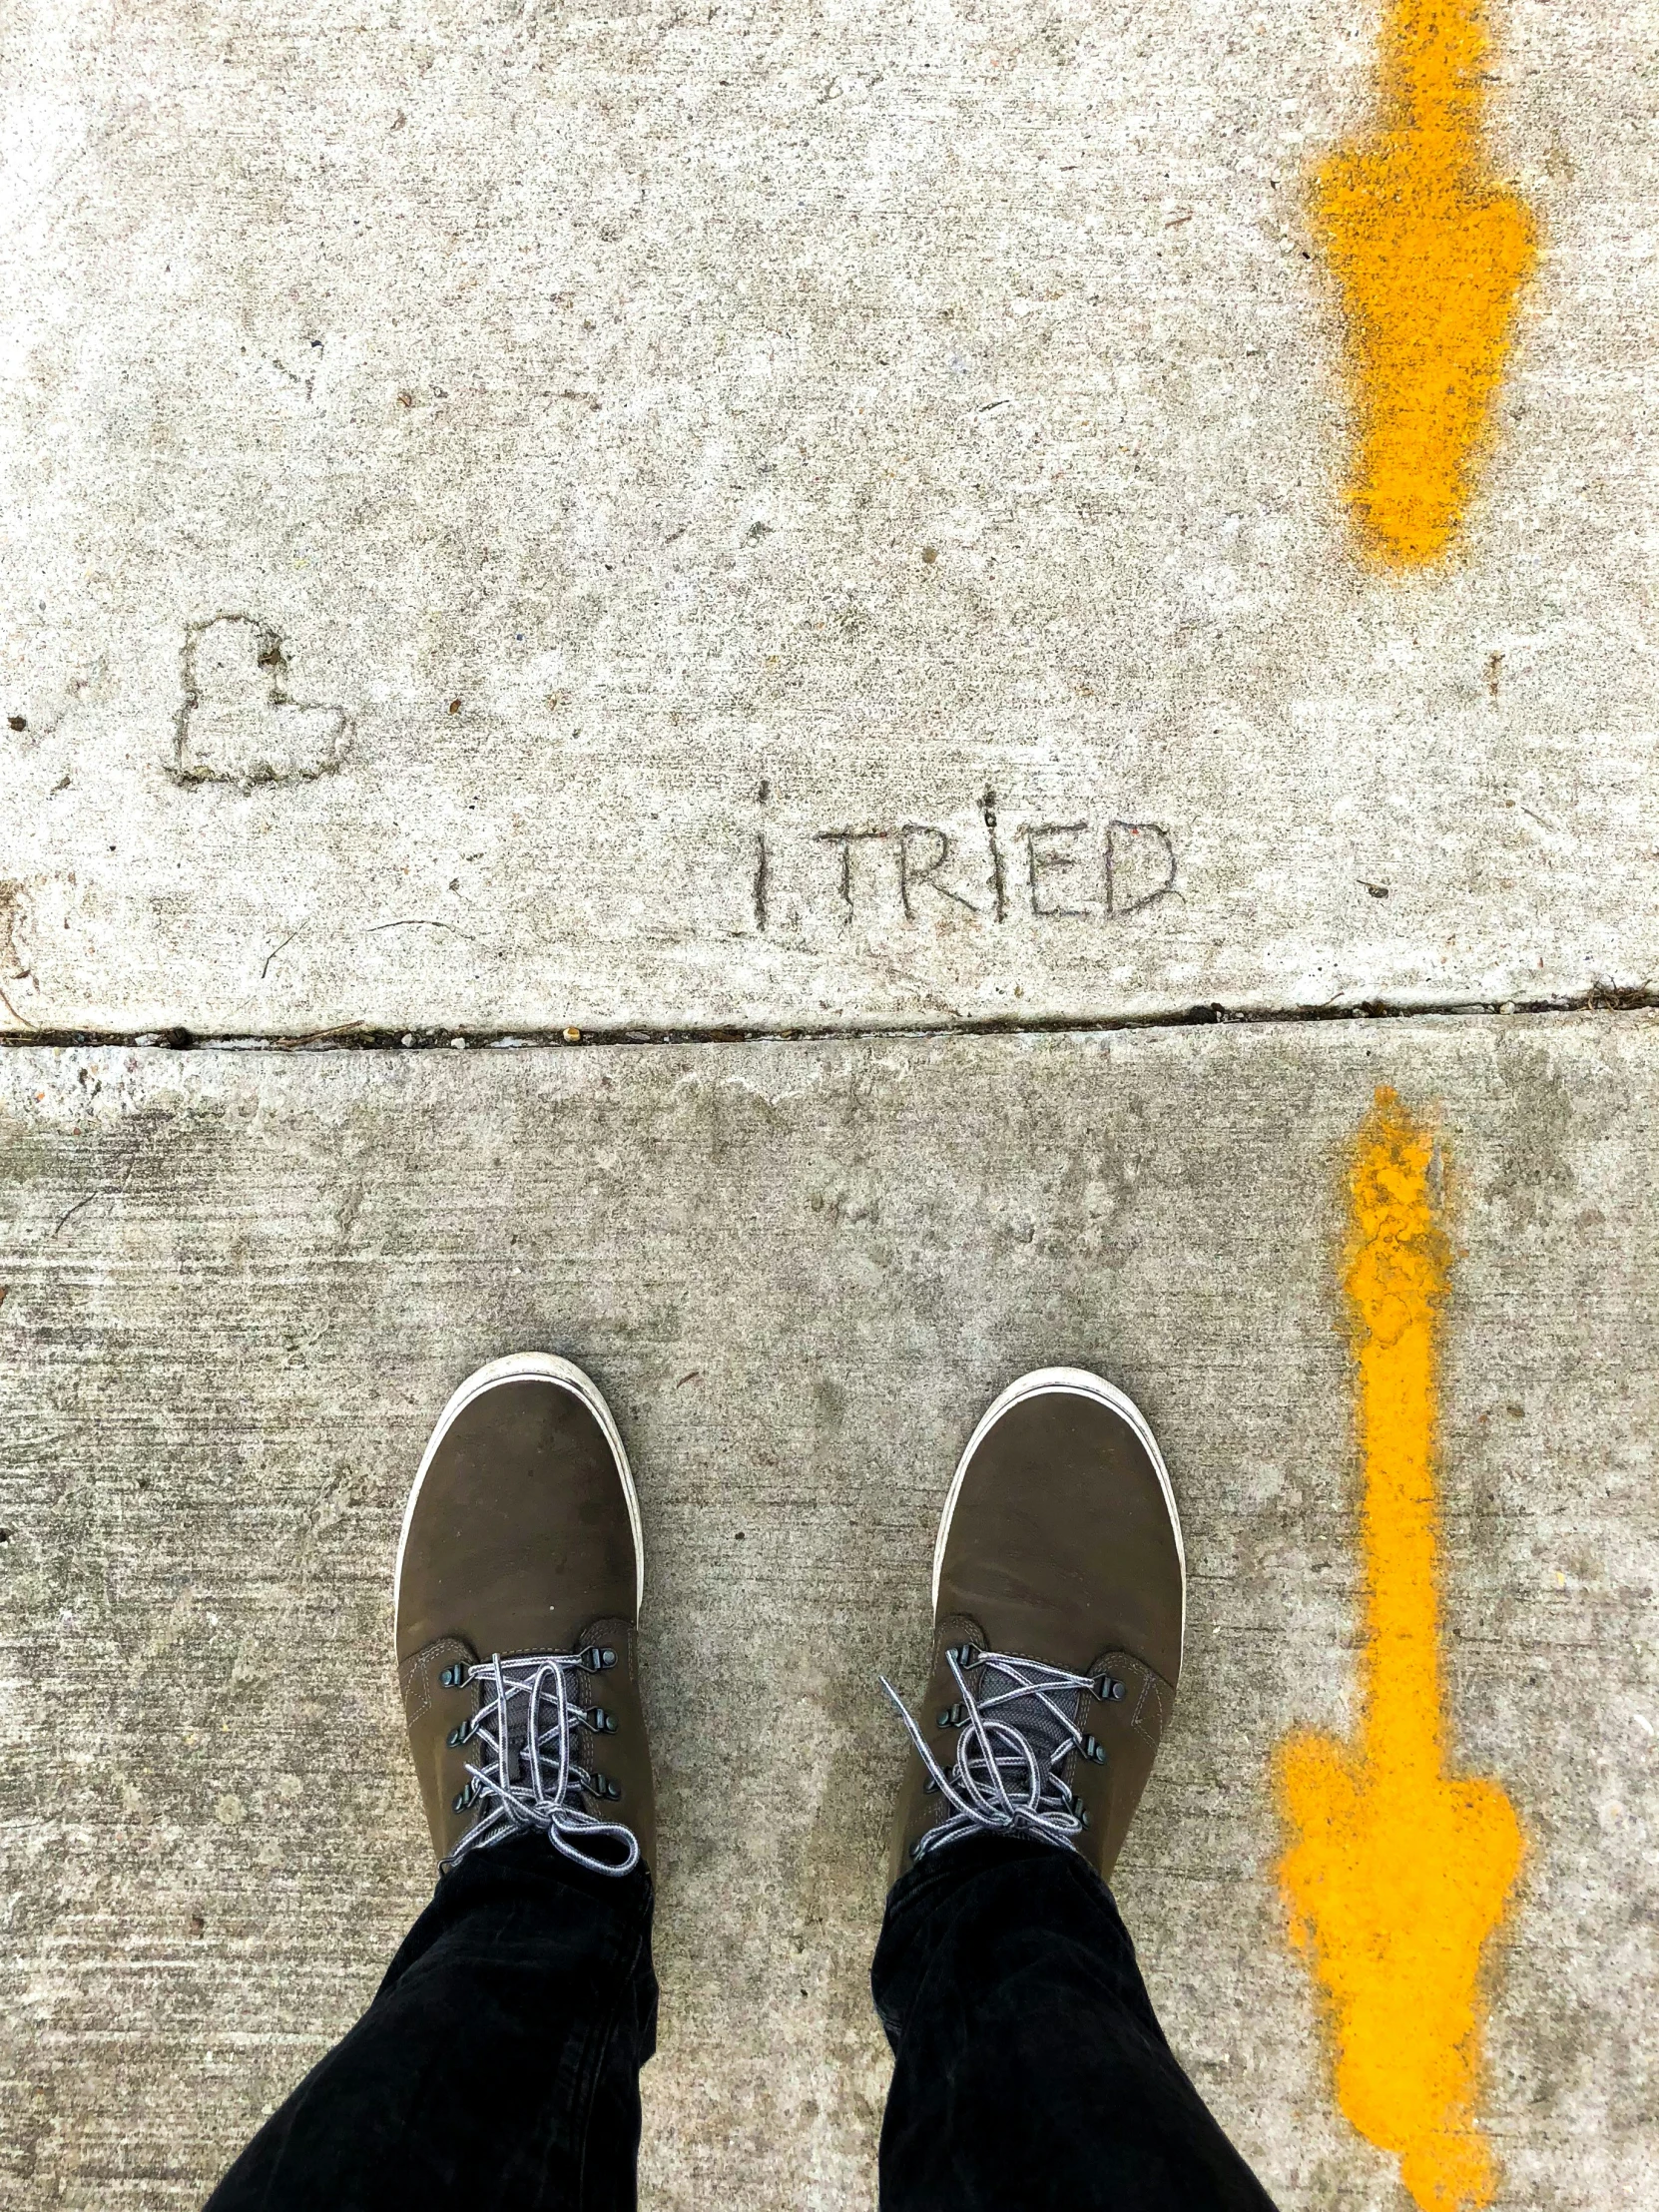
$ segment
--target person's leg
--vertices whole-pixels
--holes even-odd
[[[328,2207],[330,2212],[436,2212],[470,2202],[511,2204],[522,2212],[623,2212],[634,2205],[640,2118],[638,2072],[654,2050],[656,1990],[650,1955],[651,1887],[643,1865],[618,1882],[580,1869],[531,1833],[478,1853],[447,1875],[397,1954],[367,2012],[269,2120],[215,2191],[207,2212],[275,2212],[277,2207]]]
[[[1005,1390],[974,1431],[946,1501],[934,1562],[935,1652],[929,1686],[893,1824],[888,1905],[871,1976],[876,2006],[896,2057],[879,2152],[882,2212],[1271,2212],[1270,2200],[1205,2107],[1162,2035],[1107,1882],[1147,1781],[1179,1680],[1185,1616],[1184,1561],[1173,1490],[1146,1421],[1120,1391],[1077,1371],[1041,1371]]]
[[[1170,2052],[1144,1988],[1130,1939],[1107,1888],[1078,1855],[1043,1841],[991,1835],[953,1844],[904,1876],[891,1895],[872,1972],[876,2004],[896,2057],[880,2143],[880,2199],[885,2212],[1091,2212],[1111,2206],[1114,2212],[1269,2212],[1269,2200]]]
[[[632,1478],[617,1427],[594,1384],[566,1362],[525,1354],[483,1368],[452,1396],[425,1451],[405,1513],[395,1576],[396,1647],[409,1739],[441,1878],[432,1902],[400,1949],[367,2013],[261,2130],[211,2198],[211,2212],[449,2212],[461,2200],[514,2206],[516,2212],[618,2212],[633,2205],[640,2121],[638,2070],[654,2051],[657,1991],[651,1963],[653,1793],[635,1650],[643,1561]]]

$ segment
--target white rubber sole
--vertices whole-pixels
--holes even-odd
[[[637,1492],[626,1450],[612,1412],[594,1382],[574,1364],[555,1356],[541,1353],[521,1353],[498,1358],[479,1368],[457,1387],[442,1411],[425,1448],[404,1509],[394,1568],[394,1642],[404,1554],[411,1523],[426,1473],[445,1434],[460,1412],[485,1392],[504,1383],[532,1380],[554,1383],[578,1398],[595,1416],[615,1457],[628,1510],[636,1561],[636,1608],[643,1599],[644,1575],[643,1534]]]
[[[1065,1392],[1091,1398],[1107,1406],[1130,1427],[1146,1450],[1157,1475],[1174,1536],[1181,1575],[1183,1652],[1186,1609],[1186,1568],[1184,1544],[1177,1505],[1165,1461],[1146,1417],[1124,1391],[1088,1371],[1054,1368],[1031,1371],[1001,1390],[977,1423],[956,1466],[940,1519],[934,1553],[931,1597],[935,1618],[944,1556],[952,1518],[968,1464],[985,1435],[1008,1410],[1025,1399],[1036,1395]]]

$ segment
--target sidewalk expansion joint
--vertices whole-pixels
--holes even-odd
[[[1327,1022],[1543,1016],[1589,1012],[1610,1014],[1659,1010],[1659,988],[1596,983],[1582,993],[1537,999],[1333,1002],[1268,1008],[1233,1008],[1219,1002],[1121,1016],[1018,1015],[830,1023],[682,1026],[624,1025],[507,1030],[442,1027],[399,1030],[356,1021],[298,1034],[207,1033],[180,1026],[140,1030],[41,1026],[0,1030],[0,1046],[96,1049],[146,1048],[179,1051],[426,1051],[440,1049],[514,1050],[593,1045],[657,1047],[772,1042],[825,1043],[914,1039],[1140,1032],[1223,1025],[1259,1027]]]

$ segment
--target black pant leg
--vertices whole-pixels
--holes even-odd
[[[512,2207],[512,2212],[634,2212],[640,2123],[638,2072],[655,2048],[657,1992],[650,1951],[652,1886],[643,1866],[620,1880],[581,1870],[533,1834],[475,1853],[447,1876],[399,1950],[367,2012],[268,2121],[213,2194],[207,2212],[452,2212],[465,2205]]]
[[[1208,2111],[1162,2035],[1111,1893],[1077,1854],[1039,1841],[980,1835],[942,1848],[907,1873],[892,1891],[872,1970],[873,1998],[897,2060],[879,2145],[881,2212],[1273,2212],[1270,2200]]]

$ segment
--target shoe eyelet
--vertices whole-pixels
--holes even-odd
[[[477,1793],[475,1784],[469,1782],[452,1800],[452,1812],[463,1812],[473,1803]]]
[[[1085,1736],[1081,1748],[1086,1759],[1095,1764],[1105,1764],[1107,1760],[1106,1750],[1092,1734]]]
[[[618,1725],[616,1716],[603,1707],[595,1707],[591,1714],[589,1724],[597,1733],[616,1733]]]
[[[467,1670],[464,1663],[456,1662],[440,1670],[439,1682],[442,1687],[452,1688],[464,1686]]]
[[[449,1732],[445,1742],[451,1747],[459,1747],[466,1739],[466,1724],[461,1724]]]

